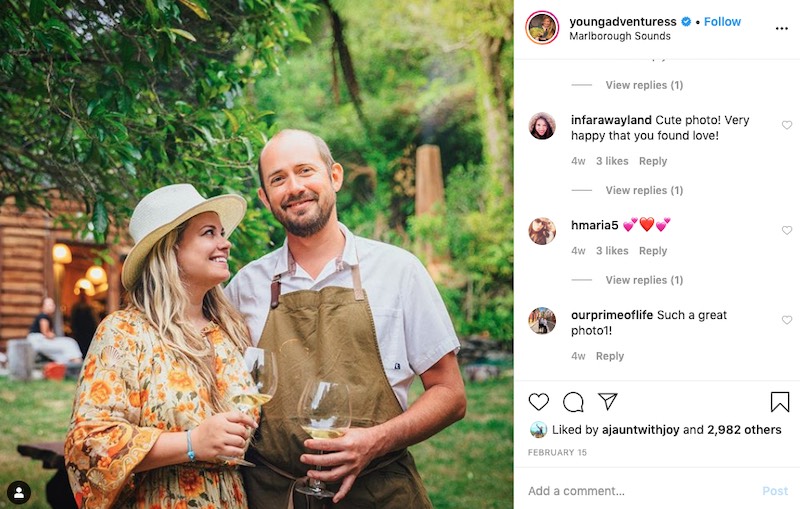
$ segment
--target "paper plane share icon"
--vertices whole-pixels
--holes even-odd
[[[619,393],[598,393],[598,394],[603,400],[607,411],[610,410],[610,409]]]

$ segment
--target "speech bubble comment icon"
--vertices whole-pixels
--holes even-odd
[[[582,395],[576,392],[571,392],[566,394],[563,400],[563,405],[567,411],[575,413],[576,412],[583,412],[584,401]]]

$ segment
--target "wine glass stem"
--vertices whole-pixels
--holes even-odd
[[[316,491],[321,491],[325,488],[325,484],[321,481],[315,478],[311,478],[311,487]],[[316,469],[317,471],[321,471],[322,470],[320,465],[316,465]],[[316,452],[318,453],[316,454],[322,455],[324,451],[320,450]]]

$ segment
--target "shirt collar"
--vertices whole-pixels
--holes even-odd
[[[342,261],[343,265],[351,267],[359,264],[355,243],[355,236],[344,224],[338,222],[339,229],[345,235],[345,244],[342,256]],[[288,237],[279,249],[276,258],[273,274],[282,276],[293,271],[289,264],[289,258]]]

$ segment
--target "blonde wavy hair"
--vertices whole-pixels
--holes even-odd
[[[214,349],[210,342],[185,318],[189,304],[177,260],[176,249],[188,222],[187,220],[158,241],[149,252],[140,277],[129,293],[130,305],[143,313],[155,329],[162,344],[176,355],[179,361],[195,368],[204,386],[209,388],[210,401],[215,413],[231,410],[218,392],[215,373]],[[250,344],[250,337],[243,318],[227,301],[219,284],[205,294],[202,306],[204,316],[218,325],[231,339],[241,353]]]

